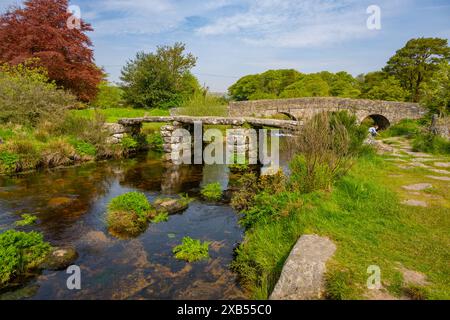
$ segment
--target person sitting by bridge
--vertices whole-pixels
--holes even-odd
[[[374,125],[373,127],[369,128],[369,132],[372,137],[376,137],[378,135],[378,131],[379,127],[378,125]]]

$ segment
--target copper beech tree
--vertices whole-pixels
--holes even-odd
[[[24,2],[23,7],[12,7],[4,14],[0,16],[0,63],[19,64],[29,59],[36,58],[38,64],[48,70],[48,77],[58,85],[71,91],[82,101],[88,102],[96,97],[97,87],[103,76],[103,72],[95,65],[91,41],[86,32],[93,31],[92,26],[80,19],[74,21],[74,17],[68,10],[68,0],[29,0]]]

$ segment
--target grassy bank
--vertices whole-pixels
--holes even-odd
[[[400,186],[413,180],[408,174],[393,181],[392,175],[398,172],[398,168],[378,156],[371,155],[360,158],[347,176],[338,181],[331,193],[319,192],[304,194],[289,192],[267,197],[265,202],[256,205],[253,210],[266,210],[269,206],[285,212],[283,217],[258,223],[246,233],[245,241],[237,251],[237,257],[232,267],[241,275],[244,284],[253,298],[266,299],[270,294],[281,272],[284,263],[296,241],[303,234],[317,234],[330,237],[337,245],[337,252],[328,267],[327,283],[329,299],[366,299],[367,268],[371,265],[377,265],[381,268],[383,285],[394,296],[401,295],[405,285],[399,271],[400,265],[425,274],[431,283],[429,287],[422,289],[428,299],[450,299],[450,285],[448,281],[450,270],[448,263],[450,257],[447,250],[450,243],[448,210],[450,203],[449,194],[442,194],[444,205],[434,206],[427,208],[411,208],[400,204],[398,190]]]

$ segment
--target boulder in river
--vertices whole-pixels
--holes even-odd
[[[59,248],[54,248],[48,255],[42,266],[42,268],[49,270],[61,270],[65,269],[71,265],[72,265],[74,261],[78,258],[78,254],[76,250],[72,247],[61,247]]]
[[[159,212],[165,212],[171,215],[171,214],[175,214],[183,211],[187,209],[189,205],[190,200],[185,198],[176,199],[170,198],[160,198],[162,199],[157,199],[154,203],[155,208]]]

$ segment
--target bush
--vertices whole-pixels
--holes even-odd
[[[207,185],[202,188],[201,193],[207,200],[216,201],[217,201],[221,200],[222,196],[222,189],[221,184],[217,182],[218,183],[212,183]]]
[[[335,180],[344,175],[351,168],[351,159],[354,152],[358,149],[356,143],[353,147],[348,128],[340,117],[333,116],[326,113],[320,113],[302,127],[298,136],[292,146],[292,151],[300,153],[302,156],[296,156],[291,163],[291,174],[290,185],[295,189],[304,193],[308,193],[319,190],[330,190]]]
[[[331,128],[335,130],[339,130],[339,127],[343,126],[347,132],[350,140],[350,144],[348,150],[348,154],[360,154],[365,151],[364,146],[364,141],[366,140],[368,131],[368,127],[363,125],[358,125],[357,119],[355,115],[350,113],[346,111],[340,111],[338,112],[332,112],[330,115],[330,124]]]
[[[238,183],[239,191],[232,194],[231,205],[236,211],[241,212],[249,210],[250,207],[254,205],[254,200],[257,194],[264,191],[273,195],[286,190],[286,177],[281,169],[279,172],[273,175],[264,175],[258,178],[254,173],[245,174],[239,179]]]
[[[421,134],[415,136],[413,142],[413,151],[417,151],[430,153],[437,154],[441,154],[445,155],[450,154],[450,141],[446,139],[436,135],[429,133]]]
[[[38,268],[40,264],[44,261],[51,248],[49,244],[44,241],[42,235],[36,232],[25,233],[12,230],[9,230],[0,234],[0,287],[2,287],[15,278],[26,274],[34,269]]]
[[[145,194],[137,192],[130,192],[112,199],[108,206],[107,215],[107,222],[109,230],[114,234],[120,236],[136,236],[143,232],[146,229],[148,221],[155,216],[155,210],[148,201]]]
[[[208,259],[209,257],[209,242],[201,242],[200,240],[196,240],[189,237],[183,237],[182,244],[177,246],[173,250],[174,255],[175,253],[175,258],[182,260],[185,260],[189,262],[193,262],[201,260]]]
[[[15,66],[10,66],[6,64],[0,66],[0,123],[13,123],[30,125],[35,126],[43,119],[56,119],[60,118],[68,108],[77,102],[74,96],[62,90],[57,89],[55,84],[49,82],[46,71],[40,68],[35,68],[31,67],[31,63],[26,63]]]

